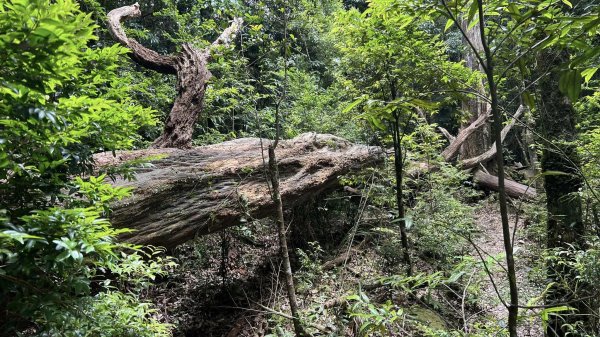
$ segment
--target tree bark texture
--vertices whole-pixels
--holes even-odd
[[[492,137],[489,123],[487,123],[487,117],[490,112],[490,104],[479,97],[475,97],[462,101],[462,109],[470,114],[469,123],[460,129],[467,128],[484,117],[483,123],[479,124],[477,128],[469,130],[472,134],[470,137],[466,138],[459,148],[461,158],[471,158],[477,156],[490,147]],[[478,53],[482,54],[484,49],[481,35],[477,26],[475,26],[469,29],[467,20],[462,20],[461,25],[473,47],[477,50]],[[474,53],[471,49],[467,48],[464,57],[466,66],[472,70],[483,73],[483,68],[479,63]],[[484,81],[480,80],[472,90],[485,97],[488,96],[484,86]]]
[[[535,188],[524,185],[511,180],[506,179],[505,182],[505,190],[507,195],[513,198],[517,198],[532,199],[537,196],[537,192]],[[484,172],[479,169],[474,175],[474,181],[479,185],[484,188],[492,190],[497,191],[499,190],[498,181],[498,177]]]
[[[212,233],[254,218],[264,218],[274,214],[275,206],[266,183],[264,172],[269,141],[256,138],[244,138],[213,145],[193,148],[188,150],[172,149],[153,149],[118,153],[116,158],[110,153],[98,154],[95,158],[98,165],[115,165],[128,160],[150,156],[161,156],[165,158],[152,160],[153,167],[139,169],[133,182],[118,180],[113,185],[133,188],[132,196],[114,204],[111,220],[116,227],[133,228],[136,232],[125,234],[123,238],[133,243],[172,247],[187,241],[198,235]],[[338,176],[357,169],[382,162],[383,154],[378,148],[352,144],[339,137],[309,133],[290,140],[280,141],[278,147],[278,167],[280,175],[280,193],[284,207],[291,206],[338,186]]]
[[[542,173],[546,173],[544,177],[544,186],[546,191],[548,220],[547,225],[547,248],[580,249],[585,248],[585,229],[582,217],[582,203],[578,193],[583,184],[581,176],[578,171],[579,163],[576,146],[573,142],[576,138],[575,117],[575,112],[570,101],[558,90],[559,74],[556,70],[539,82],[539,90],[541,98],[539,102],[540,122],[540,131],[547,142],[543,150],[541,162]],[[548,293],[546,300],[548,304],[569,302],[586,295],[583,293],[576,293],[577,285],[577,280],[573,279],[573,271],[568,269],[565,265],[558,263],[549,263],[547,267],[549,282],[558,282]],[[568,304],[578,310],[576,314],[561,318],[554,317],[549,323],[547,336],[565,336],[569,330],[563,328],[563,324],[571,324],[578,320],[586,320],[585,314],[588,309],[585,301],[579,301]],[[570,58],[568,53],[554,50],[540,54],[539,63],[542,67],[549,69],[556,69]]]
[[[163,73],[177,75],[177,95],[161,136],[154,141],[152,148],[191,148],[194,125],[202,111],[202,105],[207,83],[212,75],[207,67],[214,46],[221,44],[228,45],[232,38],[241,26],[243,20],[239,18],[234,19],[232,24],[215,41],[212,45],[203,50],[199,50],[188,43],[183,44],[180,52],[175,55],[165,56],[145,47],[135,40],[127,37],[121,25],[121,20],[141,16],[139,4],[135,3],[134,5],[121,7],[108,12],[108,29],[114,39],[131,50],[131,58],[137,63],[147,68]]]

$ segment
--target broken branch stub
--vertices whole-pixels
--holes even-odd
[[[219,45],[228,46],[237,32],[241,27],[243,22],[242,18],[235,18],[230,26],[208,47],[202,50],[197,49],[187,42],[183,44],[181,50],[178,54],[165,56],[145,47],[134,39],[128,38],[121,25],[122,20],[141,16],[140,5],[136,3],[130,6],[125,6],[111,10],[108,14],[108,29],[114,39],[131,50],[131,58],[140,65],[158,72],[177,75],[177,94],[171,111],[165,123],[163,134],[153,142],[152,147],[157,148],[190,148],[195,123],[202,112],[204,95],[208,81],[212,76],[207,66],[215,47]]]
[[[126,227],[136,230],[123,236],[129,242],[140,244],[149,244],[172,247],[189,240],[198,235],[212,233],[254,218],[264,218],[273,214],[274,205],[264,175],[264,162],[269,141],[256,138],[243,138],[214,145],[198,147],[189,150],[169,149],[153,149],[118,153],[115,159],[110,152],[96,155],[95,159],[99,165],[114,165],[120,162],[147,156],[162,155],[166,157],[151,162],[154,167],[139,169],[133,182],[118,180],[115,185],[133,188],[133,195],[113,205],[111,220],[115,227]],[[383,154],[379,148],[353,144],[339,137],[309,133],[290,140],[280,141],[277,152],[281,183],[281,197],[286,208],[332,189],[338,187],[338,177],[351,171],[380,163],[383,159]]]

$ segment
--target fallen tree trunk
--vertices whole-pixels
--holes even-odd
[[[505,190],[507,195],[511,197],[516,198],[532,199],[536,197],[537,193],[535,188],[524,185],[511,180],[506,179],[505,182]],[[491,190],[498,191],[498,177],[484,172],[479,169],[474,175],[474,181],[479,185],[486,188]]]
[[[189,240],[198,235],[212,233],[254,218],[263,218],[273,214],[274,205],[264,174],[264,169],[269,141],[256,138],[243,138],[219,144],[184,150],[171,148],[121,152],[115,157],[110,153],[95,155],[98,165],[114,165],[125,161],[148,156],[161,155],[165,158],[152,161],[153,167],[140,169],[136,175],[137,180],[132,182],[117,180],[114,185],[133,188],[133,196],[114,204],[111,219],[114,226],[135,229],[133,233],[125,234],[123,238],[132,243],[149,244],[172,247]],[[338,186],[338,177],[352,170],[381,162],[384,156],[378,148],[352,144],[339,137],[309,133],[290,140],[280,141],[277,152],[281,183],[281,198],[286,208]]]
[[[461,147],[466,140],[476,131],[480,128],[487,124],[487,121],[490,115],[486,112],[487,113],[480,114],[477,119],[468,126],[461,130],[456,137],[452,137],[444,128],[444,131],[440,130],[450,141],[450,144],[443,150],[441,154],[445,161],[451,161],[459,152]]]
[[[470,158],[460,161],[459,164],[462,168],[466,169],[475,167],[481,163],[484,163],[490,160],[496,156],[496,146],[494,142],[490,148],[485,152],[475,157]],[[525,108],[522,104],[517,110],[511,120],[501,131],[501,142],[505,142],[504,141],[509,132],[515,124],[516,120],[525,112]]]

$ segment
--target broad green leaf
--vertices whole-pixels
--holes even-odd
[[[347,113],[363,102],[364,102],[365,98],[364,96],[357,99],[351,103],[342,110],[342,113]]]
[[[598,70],[600,68],[596,67],[594,68],[589,68],[582,71],[581,74],[584,79],[585,83],[589,83],[589,82],[594,75]]]
[[[582,79],[580,70],[575,69],[571,69],[562,73],[559,79],[559,90],[569,98],[573,102],[577,100],[581,91],[581,83]]]
[[[571,2],[567,0],[560,0],[569,7],[572,8],[573,6]]]
[[[451,19],[448,19],[446,23],[444,28],[444,32],[446,32],[454,23],[455,22]]]

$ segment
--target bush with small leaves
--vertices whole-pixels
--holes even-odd
[[[117,74],[117,68],[127,50],[117,45],[100,48],[90,48],[96,26],[87,14],[81,12],[74,0],[7,0],[0,5],[0,152],[0,335],[10,335],[25,331],[43,336],[169,336],[169,326],[158,322],[150,305],[139,301],[139,294],[156,276],[164,274],[173,263],[171,258],[158,256],[162,251],[118,242],[116,237],[127,230],[113,228],[107,219],[110,212],[110,203],[129,195],[128,189],[113,187],[105,182],[105,175],[94,177],[93,153],[133,147],[139,139],[136,129],[154,124],[153,111],[132,104],[129,93],[129,77]],[[110,174],[126,173],[131,178],[131,171],[116,171]]]

